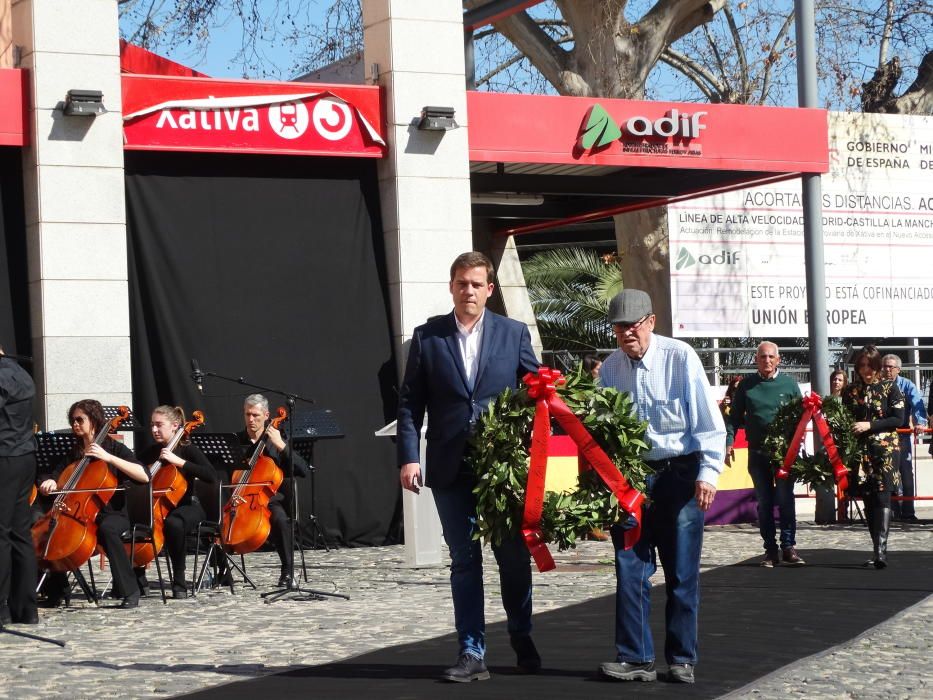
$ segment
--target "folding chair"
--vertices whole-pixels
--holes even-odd
[[[154,534],[153,494],[151,482],[143,483],[132,482],[127,484],[125,493],[127,514],[131,524],[131,529],[122,533],[122,540],[129,545],[128,553],[132,560],[136,544],[150,544],[153,550],[153,560],[155,561],[163,604],[167,604],[164,581],[159,560],[159,553],[156,549]],[[165,558],[167,569],[171,581],[171,563],[163,547],[162,554]]]
[[[231,574],[234,568],[243,576],[245,583],[256,589],[255,585],[246,573],[245,560],[241,554],[239,564],[224,551],[222,539],[223,493],[225,485],[219,480],[213,484],[194,478],[193,483],[194,495],[200,502],[205,511],[207,519],[198,523],[196,531],[197,540],[193,572],[197,573],[193,583],[193,595],[196,595],[201,588],[208,566],[212,566],[213,578],[217,579],[217,562],[223,560],[226,565],[226,571]],[[202,545],[206,542],[207,546],[200,571],[197,567]],[[229,582],[231,593],[235,593],[232,575]]]

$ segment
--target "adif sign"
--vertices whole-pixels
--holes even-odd
[[[636,116],[629,118],[625,124],[625,129],[630,135],[640,137],[657,137],[668,138],[672,137],[687,138],[696,138],[706,126],[700,120],[709,113],[704,111],[696,112],[690,115],[673,108],[664,116],[652,121],[648,118],[643,116]]]

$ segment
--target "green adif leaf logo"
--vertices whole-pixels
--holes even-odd
[[[678,253],[676,261],[675,268],[677,270],[694,265],[696,262],[694,256],[684,247],[682,247]]]
[[[598,103],[590,108],[580,135],[580,144],[583,149],[601,148],[620,138],[622,134],[621,129],[607,112]]]

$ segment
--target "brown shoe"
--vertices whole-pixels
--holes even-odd
[[[776,550],[773,551],[769,550],[766,554],[765,558],[760,562],[759,566],[765,568],[773,568],[779,565],[780,562],[778,554]]]
[[[782,558],[784,563],[791,566],[803,566],[806,562],[800,557],[794,546],[782,549]]]

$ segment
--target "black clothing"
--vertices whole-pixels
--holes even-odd
[[[180,445],[173,451],[185,462],[180,468],[189,485],[177,507],[173,509],[165,519],[163,524],[164,546],[172,565],[172,582],[176,585],[185,586],[186,556],[186,537],[199,523],[207,518],[204,508],[194,497],[193,479],[197,478],[207,483],[216,483],[218,474],[208,459],[198,447],[190,443]],[[163,446],[154,443],[142,451],[142,463],[152,466],[158,459]]]
[[[188,505],[192,502],[193,495],[192,479],[197,478],[207,483],[215,483],[217,479],[217,472],[209,460],[197,446],[189,443],[177,446],[174,453],[185,461],[181,468],[183,475],[188,482],[188,487],[177,507]],[[140,455],[140,461],[149,469],[158,459],[163,446],[154,444],[145,448]]]
[[[294,541],[290,518],[290,500],[292,489],[292,480],[287,477],[289,453],[292,455],[295,476],[304,478],[311,472],[304,458],[287,444],[281,453],[267,441],[264,454],[271,458],[283,471],[286,475],[279,489],[269,504],[271,529],[268,537],[278,553],[283,571],[291,569],[294,549]],[[244,445],[247,459],[252,453],[251,448],[254,444],[244,429],[237,433],[240,443]]]
[[[0,356],[0,457],[12,457],[36,452],[33,417],[33,399],[35,395],[35,388],[32,378],[13,360]]]
[[[29,505],[29,496],[35,481],[36,464],[35,455],[31,453],[12,457],[0,456],[0,531],[0,608],[7,606],[13,623],[33,618],[36,613],[36,580],[37,564],[31,534],[32,517]]]
[[[28,499],[36,477],[35,443],[32,412],[35,387],[30,376],[15,361],[0,356],[0,607],[5,615],[8,611],[13,623],[34,618],[36,614],[36,561],[31,534],[32,518]]]
[[[133,572],[132,563],[122,540],[122,534],[130,529],[131,525],[125,513],[125,499],[123,491],[117,491],[101,510],[96,519],[98,543],[104,551],[110,564],[113,580],[113,591],[116,596],[125,598],[139,592],[136,576]],[[140,464],[133,451],[122,443],[114,440],[108,436],[101,445],[104,450],[114,456],[129,462]],[[40,476],[40,483],[48,478],[55,480],[59,489],[66,485],[59,482],[59,478],[67,465],[83,456],[83,446],[79,440],[70,459],[60,464],[52,474]],[[114,466],[108,465],[109,469],[116,477],[119,484],[132,480]]]
[[[167,516],[164,522],[164,545],[172,565],[172,583],[176,585],[185,586],[186,554],[186,535],[196,528],[198,523],[207,519],[207,515],[201,504],[195,500],[185,505],[180,505]]]
[[[141,464],[131,449],[122,443],[107,436],[101,446],[106,452],[125,461]],[[40,484],[47,479],[55,480],[60,490],[65,485],[59,482],[60,476],[68,465],[82,458],[84,451],[80,440],[76,445],[72,455],[66,460],[59,464],[51,474],[41,474],[37,480]],[[102,512],[121,511],[125,510],[125,498],[122,491],[116,491],[107,504],[103,507]],[[129,477],[115,467],[108,465],[110,470],[115,476],[119,485],[126,481],[132,481]]]

